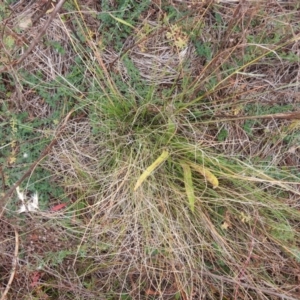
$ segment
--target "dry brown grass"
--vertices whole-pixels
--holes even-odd
[[[3,94],[12,112],[28,111],[27,121],[45,118],[59,111],[54,121],[60,121],[70,110],[69,102],[74,103],[75,111],[46,159],[39,165],[52,173],[48,180],[55,188],[62,187],[65,193],[56,198],[52,196],[44,209],[40,212],[20,217],[8,208],[1,222],[0,264],[1,292],[7,284],[12,268],[15,232],[19,234],[20,244],[17,270],[7,299],[267,299],[298,299],[300,261],[299,200],[299,120],[268,118],[247,119],[242,117],[299,111],[299,36],[297,4],[280,1],[246,2],[226,1],[201,3],[197,1],[173,1],[168,4],[175,11],[189,13],[175,21],[166,19],[166,1],[154,1],[124,42],[124,48],[117,52],[113,45],[102,47],[102,35],[95,30],[102,24],[92,13],[102,8],[91,2],[80,3],[81,13],[68,7],[52,22],[44,38],[22,65],[13,67],[7,81],[15,84],[4,86],[12,92]],[[196,201],[193,214],[188,203],[181,161],[190,161],[210,170],[219,180],[219,188],[213,189],[209,179],[193,172],[193,187]],[[16,5],[7,20],[4,35],[17,28],[20,17],[38,15],[39,7],[31,3]],[[15,51],[7,50],[5,63],[17,58],[43,25],[48,16],[44,14],[37,23],[20,34],[21,40]],[[54,98],[59,86],[51,90],[47,84],[60,77],[67,96],[54,107],[39,94],[44,83],[46,92]],[[134,186],[144,170],[159,156],[165,148],[171,156],[134,192]],[[84,69],[85,91],[68,77],[74,66]],[[56,122],[49,128],[40,126],[41,138],[56,138]],[[67,203],[67,209],[55,211],[48,210],[63,201]],[[35,87],[24,74],[23,70],[37,78]],[[177,43],[179,36],[187,44],[181,48]],[[53,43],[60,43],[60,51],[54,50]],[[79,42],[74,31],[85,38]],[[204,43],[212,51],[205,54]],[[192,42],[194,29],[198,37]],[[148,94],[142,94],[149,87]]]

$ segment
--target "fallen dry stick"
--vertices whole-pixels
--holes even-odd
[[[19,245],[19,237],[18,233],[14,227],[15,235],[15,248],[13,260],[12,265],[12,269],[10,277],[5,289],[0,299],[1,300],[5,300],[11,286],[14,278],[15,276],[18,259]]]
[[[51,14],[46,23],[43,27],[39,32],[39,33],[32,42],[29,46],[27,50],[25,52],[19,59],[15,61],[11,64],[1,69],[0,68],[0,73],[5,72],[11,67],[19,64],[24,61],[26,57],[30,54],[35,47],[37,45],[49,26],[52,21],[56,15],[63,5],[66,0],[60,0],[55,7]]]

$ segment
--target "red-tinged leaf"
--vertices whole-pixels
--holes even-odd
[[[147,289],[146,291],[146,295],[159,295],[160,293],[151,289]]]
[[[55,212],[60,210],[66,207],[67,205],[67,203],[63,203],[56,205],[51,208],[50,210],[51,212]]]
[[[31,280],[30,287],[35,287],[38,283],[41,278],[42,274],[40,272],[36,271],[32,273],[31,276]]]

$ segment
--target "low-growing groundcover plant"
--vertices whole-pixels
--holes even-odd
[[[1,125],[6,134],[1,146],[3,191],[7,190],[39,157],[39,153],[51,143],[52,147],[19,188],[39,195],[39,211],[18,213],[17,195],[9,199],[1,225],[3,229],[0,276],[3,290],[9,285],[7,299],[298,299],[300,262],[299,214],[299,26],[297,22],[297,4],[274,1],[252,2],[214,1],[129,1],[67,2],[31,55],[9,75],[3,74]],[[17,42],[9,30],[17,31],[25,7],[13,6],[15,12],[2,22],[6,47]],[[47,12],[38,22],[20,32],[24,36],[31,36],[47,18]],[[9,48],[3,66],[20,54]],[[23,101],[12,101],[20,89],[24,96]],[[26,9],[35,12],[29,3]]]

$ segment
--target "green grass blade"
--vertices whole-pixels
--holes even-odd
[[[194,211],[195,197],[194,192],[194,188],[192,179],[192,175],[190,166],[187,164],[182,162],[180,163],[184,173],[184,180],[185,188],[189,203],[190,208],[193,213]]]
[[[134,29],[136,27],[133,26],[129,23],[125,21],[124,20],[114,16],[115,15],[109,14],[111,17],[120,23],[124,24],[125,25]]]

